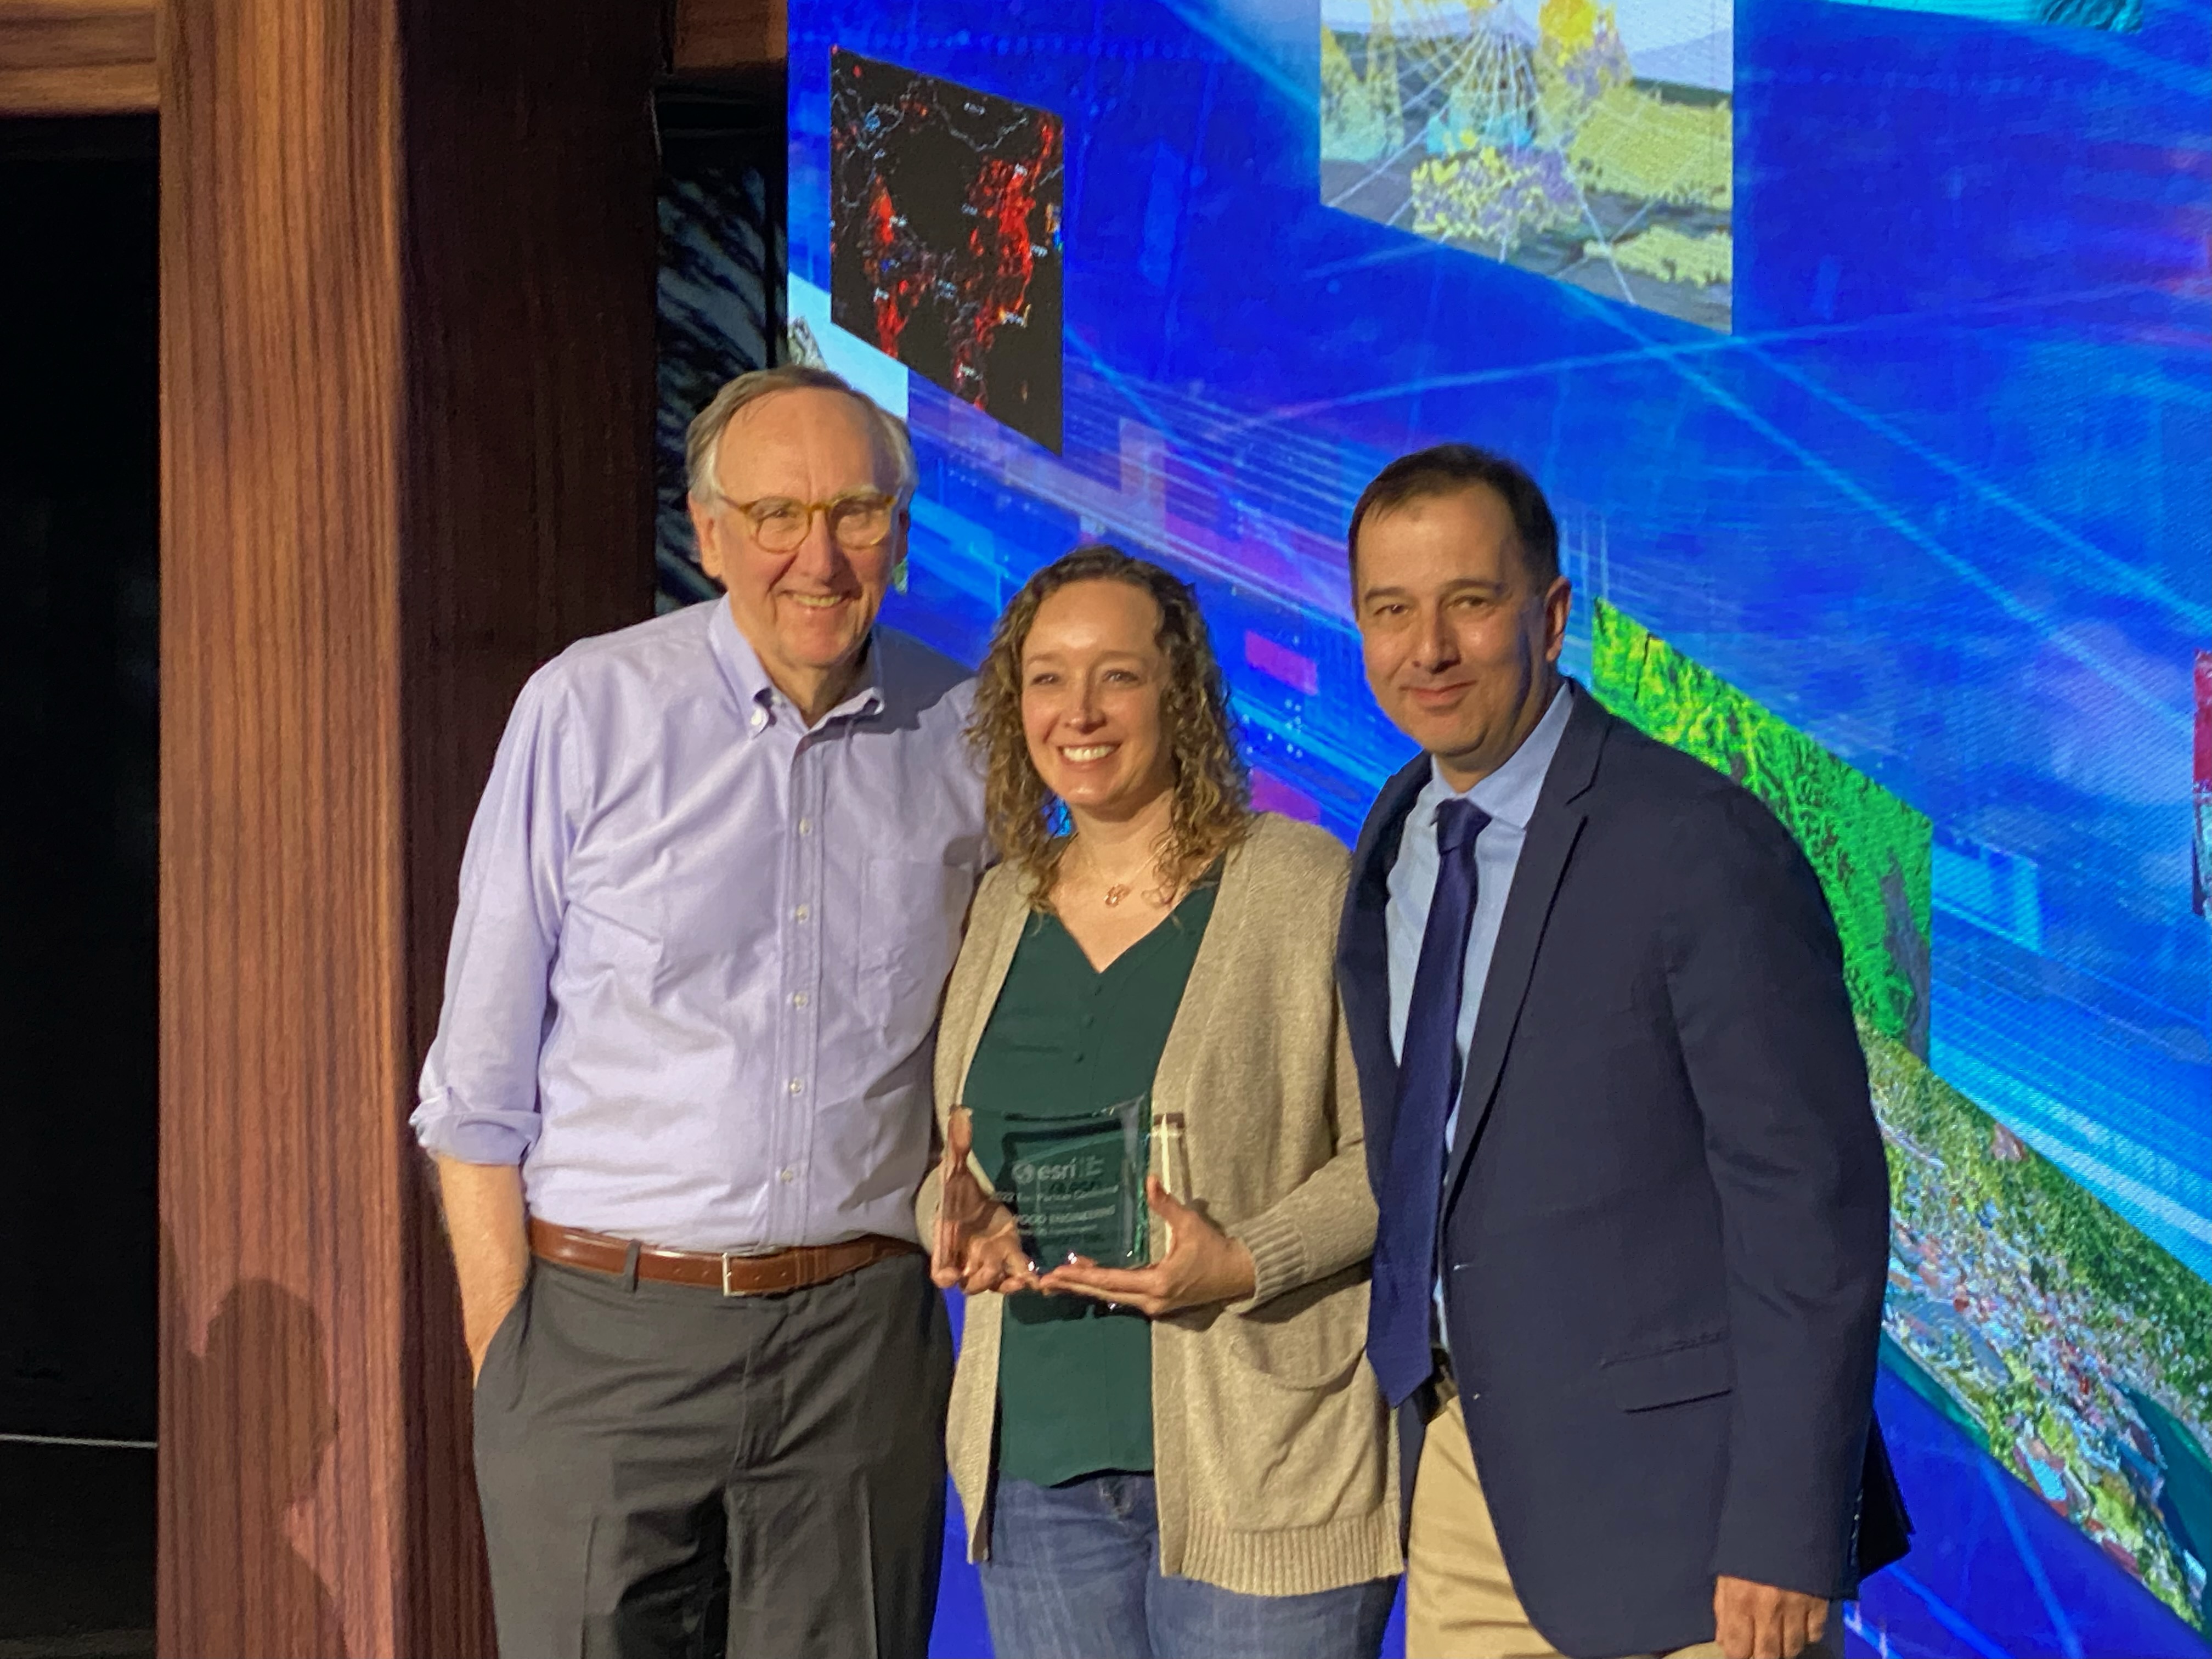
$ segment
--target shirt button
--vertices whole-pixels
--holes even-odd
[[[757,732],[764,726],[768,718],[766,711],[757,708],[750,716],[748,722],[749,727]]]
[[[809,1000],[806,993],[802,991],[793,994],[791,1000],[793,1006],[802,1008],[806,1006]]]
[[[793,911],[794,920],[804,924],[810,917],[810,906],[800,903]]]
[[[778,1171],[778,1178],[781,1182],[787,1184],[793,1182],[796,1177],[796,1170],[787,1166]]]
[[[811,819],[803,818],[799,822],[798,828],[799,834],[802,836],[808,836],[811,835],[813,829]]]
[[[788,1081],[787,1092],[795,1096],[803,1092],[804,1082],[802,1078],[794,1077]]]

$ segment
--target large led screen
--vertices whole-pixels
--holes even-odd
[[[1806,843],[1836,911],[1890,1156],[1896,1220],[1879,1407],[1919,1532],[1847,1615],[1854,1651],[1903,1655],[2212,1653],[2212,1050],[2205,907],[2212,793],[2212,15],[2203,0],[1115,0],[1074,9],[938,0],[876,7],[792,0],[788,315],[793,352],[843,370],[909,420],[921,463],[909,582],[890,618],[968,660],[1027,573],[1082,540],[1102,538],[1164,562],[1197,583],[1231,675],[1261,804],[1352,835],[1376,787],[1407,752],[1365,691],[1348,614],[1342,530],[1356,492],[1390,455],[1448,437],[1507,450],[1538,473],[1558,506],[1577,596],[1567,665],[1620,714],[1745,781]],[[972,1589],[954,1572],[946,1618],[973,1620]]]

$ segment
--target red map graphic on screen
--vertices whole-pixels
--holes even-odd
[[[831,55],[830,295],[834,322],[957,396],[1056,453],[1061,448],[1061,299],[1062,125],[1051,113],[837,49]]]

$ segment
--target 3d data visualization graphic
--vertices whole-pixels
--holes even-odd
[[[2008,0],[1910,7],[1814,0],[1116,0],[1079,12],[944,0],[884,7],[791,6],[788,321],[793,354],[829,362],[908,420],[921,464],[906,588],[885,616],[968,661],[1026,575],[1082,540],[1103,539],[1169,566],[1197,587],[1228,676],[1260,805],[1353,836],[1375,790],[1408,753],[1364,686],[1342,538],[1352,502],[1390,457],[1444,439],[1491,446],[1528,464],[1553,501],[1574,598],[1565,665],[1624,718],[1741,780],[1803,844],[1835,911],[1890,1166],[1895,1222],[1877,1407],[1917,1528],[1913,1551],[1846,1611],[1846,1651],[1883,1656],[2212,1655],[2212,0]],[[982,1651],[972,1577],[948,1574],[943,1651]],[[953,344],[987,288],[1011,321],[957,373]],[[1018,242],[1030,258],[1025,300],[1000,287]],[[908,188],[905,158],[926,153],[938,194]],[[1008,167],[1030,167],[1022,242]]]
[[[1729,327],[1731,282],[1733,0],[1325,0],[1321,27],[1320,188],[1327,204],[1710,328]]]
[[[1062,180],[1060,122],[1050,113],[841,51],[833,63],[830,290],[836,325],[1050,450],[1060,447],[1061,405],[1060,230]]]

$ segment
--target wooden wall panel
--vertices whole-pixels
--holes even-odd
[[[707,73],[783,64],[787,57],[787,11],[786,0],[674,0],[672,57],[673,68],[679,75]]]
[[[406,835],[407,1103],[434,1029],[465,834],[511,704],[531,671],[573,640],[641,621],[653,613],[658,230],[650,89],[662,44],[653,8],[599,0],[416,0],[410,27],[404,149],[407,479],[400,651]],[[421,1454],[433,1471],[467,1456],[468,1399],[451,1267],[441,1231],[424,1224],[405,1232],[420,1328],[441,1339],[410,1352],[407,1388],[425,1398],[447,1390],[445,1408],[425,1416]],[[409,1558],[438,1561],[464,1536],[472,1562],[477,1545],[474,1485],[468,1478],[410,1483]],[[417,1580],[410,1615],[425,1654],[448,1655],[473,1627],[434,1578]],[[406,1170],[418,1182],[428,1170],[410,1150]]]
[[[648,82],[659,47],[653,9],[565,0],[166,0],[161,16],[163,442],[161,1652],[174,1655],[469,1654],[489,1650],[451,1273],[404,1117],[435,1012],[460,845],[507,708],[528,669],[570,639],[650,614],[653,238]]]
[[[155,109],[156,100],[155,0],[0,0],[0,116],[140,112]]]

